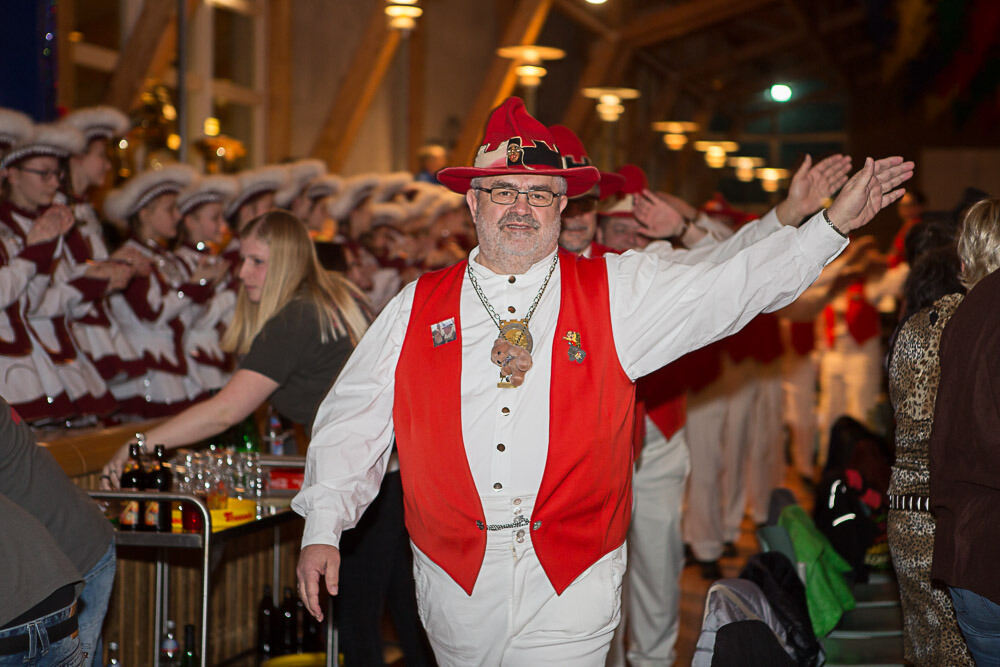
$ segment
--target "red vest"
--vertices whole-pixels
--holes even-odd
[[[546,465],[531,518],[532,541],[541,565],[558,595],[591,564],[625,542],[631,511],[632,447],[635,423],[635,388],[621,367],[613,341],[606,267],[603,259],[583,259],[560,250],[561,302],[553,343],[550,388],[550,422]],[[404,493],[406,525],[413,542],[471,595],[483,561],[486,545],[485,517],[467,460],[461,425],[462,326],[460,320],[460,299],[467,261],[422,276],[417,283],[411,315],[396,369],[393,418]],[[454,317],[457,340],[434,347],[430,326]],[[571,360],[565,334],[577,331],[587,356],[582,363]]]
[[[849,286],[846,292],[848,301],[845,316],[849,333],[859,346],[880,334],[880,316],[878,311],[866,298],[864,292],[865,284],[863,278]],[[832,306],[828,305],[824,310],[824,324],[827,347],[832,348],[835,341],[836,314]]]

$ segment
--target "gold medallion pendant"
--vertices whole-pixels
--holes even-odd
[[[526,324],[522,320],[515,319],[511,320],[501,320],[501,325],[499,329],[499,336],[511,343],[525,349],[530,353],[533,351],[533,339]]]

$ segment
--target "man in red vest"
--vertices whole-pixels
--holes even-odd
[[[727,261],[690,266],[663,262],[654,255],[629,253],[587,260],[556,250],[565,200],[590,189],[599,177],[595,167],[563,168],[557,147],[546,127],[527,114],[520,99],[510,98],[493,112],[473,167],[449,167],[437,173],[441,183],[466,195],[480,244],[464,262],[423,276],[390,302],[362,340],[317,412],[303,489],[292,504],[306,519],[298,572],[300,596],[312,614],[320,618],[319,579],[333,595],[337,590],[340,532],[354,525],[376,492],[396,439],[421,617],[440,665],[549,664],[601,665],[618,621],[627,529],[630,517],[636,380],[689,351],[738,329],[761,310],[781,307],[793,299],[848,242],[845,235],[902,195],[897,186],[911,176],[913,163],[868,161],[828,209],[799,228],[784,227]],[[456,337],[434,344],[433,326],[453,323]]]

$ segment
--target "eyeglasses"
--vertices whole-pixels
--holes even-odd
[[[62,169],[53,169],[43,170],[24,167],[14,167],[20,171],[34,174],[38,176],[44,181],[54,177],[58,180],[62,179],[64,172]]]
[[[583,197],[573,198],[569,199],[566,207],[563,212],[562,218],[569,218],[595,211],[598,204],[598,197],[585,196]]]
[[[521,191],[507,187],[485,188],[477,187],[473,189],[490,193],[490,198],[493,203],[503,205],[511,205],[515,203],[519,195],[524,194],[529,204],[534,207],[546,207],[552,205],[556,196],[562,196],[547,190],[539,190]]]

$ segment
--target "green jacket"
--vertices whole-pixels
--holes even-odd
[[[855,601],[850,587],[846,581],[845,574],[851,572],[851,567],[834,549],[828,540],[815,526],[812,520],[800,505],[789,505],[782,511],[778,523],[787,530],[793,544],[797,560],[806,565],[806,578],[805,585],[808,610],[816,637],[824,637],[836,626],[844,612],[855,607]]]

